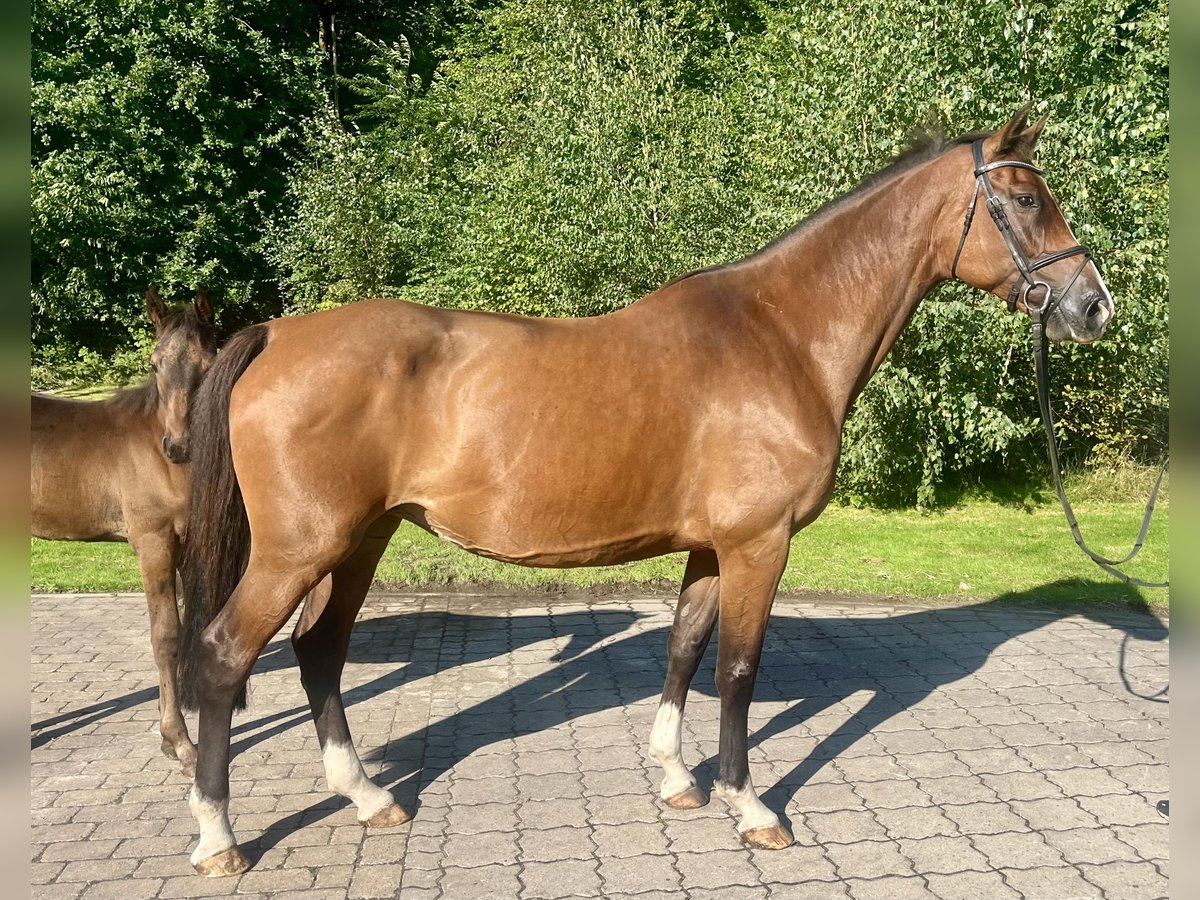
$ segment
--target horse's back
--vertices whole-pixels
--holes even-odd
[[[779,393],[743,364],[754,337],[736,320],[737,306],[722,307],[687,284],[687,297],[650,297],[616,314],[584,319],[537,319],[425,307],[398,301],[370,301],[271,324],[268,345],[235,387],[230,421],[235,463],[251,514],[282,516],[278,472],[310,496],[337,497],[329,508],[395,508],[465,548],[496,558],[542,565],[592,564],[706,545],[712,530],[706,500],[738,489],[740,467],[767,465],[749,454],[739,436],[778,418],[763,397]]]
[[[177,518],[184,494],[174,485],[158,462],[152,434],[131,419],[130,414],[103,401],[85,401],[31,393],[31,530],[34,536],[56,540],[127,540],[130,533],[130,518],[159,520],[167,522]]]

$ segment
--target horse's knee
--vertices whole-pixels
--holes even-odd
[[[684,660],[694,659],[700,655],[705,647],[707,640],[707,634],[697,633],[691,629],[683,633],[672,632],[668,644],[668,651],[670,658]]]
[[[199,694],[203,700],[219,703],[231,698],[242,688],[249,676],[255,658],[245,659],[246,655],[219,643],[209,635],[204,635],[199,643],[196,668],[198,675]]]
[[[718,665],[715,681],[721,699],[727,701],[742,699],[752,693],[757,673],[757,666],[744,659],[736,659],[730,662],[723,662]]]

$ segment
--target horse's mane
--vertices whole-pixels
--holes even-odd
[[[114,407],[134,413],[148,415],[154,414],[158,409],[160,397],[155,379],[151,378],[139,385],[124,388],[119,390],[105,400]]]
[[[739,260],[708,266],[683,275],[669,281],[668,285],[699,275],[729,268],[777,247],[798,233],[804,231],[842,204],[883,183],[951,149],[990,136],[991,132],[969,132],[950,139],[938,126],[929,126],[914,131],[910,136],[906,147],[886,163],[884,167],[866,177],[850,190],[826,202],[795,225],[762,247]]]

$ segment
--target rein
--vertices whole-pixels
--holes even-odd
[[[1043,323],[1071,288],[1088,263],[1095,263],[1089,250],[1081,245],[1050,253],[1030,261],[1021,248],[1008,217],[1004,201],[996,193],[986,173],[1002,167],[1027,169],[1040,176],[1044,172],[1033,164],[1015,160],[999,160],[985,164],[983,160],[982,140],[976,140],[972,145],[976,182],[975,190],[966,212],[963,229],[952,266],[952,277],[957,278],[957,266],[971,226],[980,192],[986,196],[985,204],[1008,248],[1019,273],[1010,290],[1007,302],[1010,313],[1016,311],[1018,299],[1022,300],[1031,320],[1031,333],[1037,381],[1037,393],[1040,415],[1047,436],[1048,456],[1055,488],[1075,543],[1094,562],[1107,573],[1132,586],[1152,588],[1169,587],[1169,581],[1150,582],[1129,575],[1118,568],[1133,560],[1143,548],[1167,466],[1165,460],[1146,504],[1138,537],[1127,555],[1118,559],[1111,559],[1101,555],[1087,545],[1064,488],[1050,403],[1049,354]],[[1083,256],[1082,260],[1065,287],[1056,291],[1046,282],[1035,278],[1037,270],[1072,256]],[[1038,287],[1043,289],[1040,303],[1030,303],[1031,293]]]

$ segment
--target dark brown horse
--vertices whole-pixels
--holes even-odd
[[[392,825],[407,818],[390,795],[365,777],[348,730],[338,684],[354,620],[391,533],[405,519],[481,556],[527,565],[561,567],[611,564],[677,551],[690,552],[669,647],[668,675],[649,746],[664,770],[661,794],[668,806],[693,807],[707,802],[680,756],[680,723],[689,682],[718,621],[717,683],[722,709],[716,791],[738,815],[741,835],[754,847],[784,848],[793,838],[755,794],[747,766],[747,714],[771,606],[794,534],[817,517],[830,499],[846,415],[923,297],[951,276],[1005,298],[1020,271],[998,227],[982,215],[964,230],[964,212],[979,188],[971,147],[978,138],[985,160],[1006,162],[986,174],[1015,238],[1029,255],[1076,244],[1047,184],[1028,163],[1044,123],[1029,125],[1027,109],[994,134],[924,143],[760,252],[734,263],[692,273],[616,313],[595,318],[554,320],[447,310],[382,299],[253,327],[234,337],[201,390],[196,408],[194,486],[185,569],[189,618],[185,630],[183,697],[200,709],[199,761],[190,803],[201,828],[192,863],[204,875],[234,874],[248,867],[228,824],[228,759],[232,708],[262,648],[326,574],[333,578],[310,598],[292,635],[332,790],[351,798],[368,825]],[[1038,268],[1050,338],[1088,342],[1101,336],[1113,312],[1112,300],[1088,257],[1061,258]]]
[[[176,676],[180,626],[176,597],[176,574],[188,498],[188,458],[189,454],[188,419],[193,396],[216,355],[212,306],[207,294],[201,289],[191,305],[169,310],[153,286],[146,295],[147,310],[156,330],[156,345],[151,360],[155,375],[144,384],[99,401],[82,401],[31,393],[31,530],[35,536],[51,540],[128,541],[137,556],[149,609],[151,644],[159,675],[162,752],[179,760],[185,774],[193,775],[196,755],[176,698]]]

